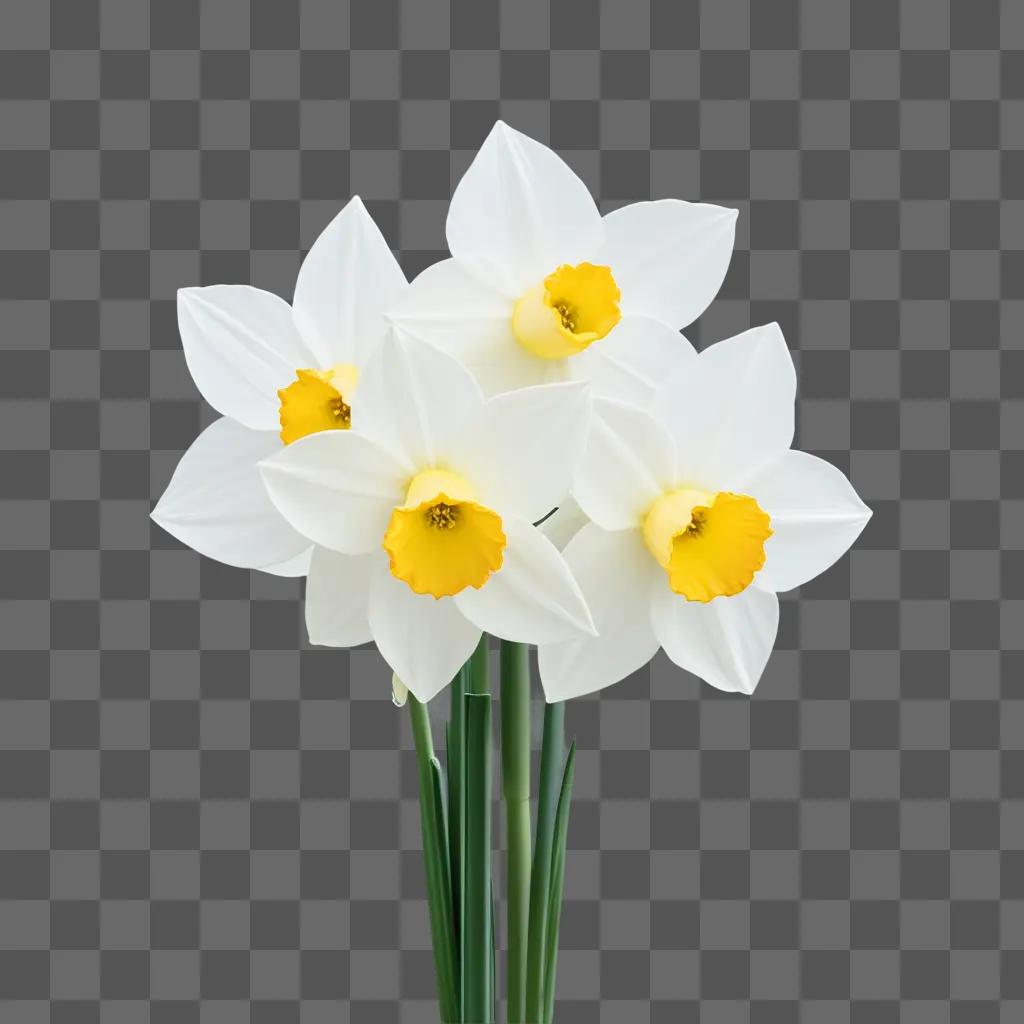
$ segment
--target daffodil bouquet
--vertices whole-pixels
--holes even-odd
[[[778,325],[759,327],[698,353],[679,332],[701,314],[719,289],[732,253],[736,212],[672,199],[632,204],[602,217],[584,184],[553,151],[498,122],[454,192],[446,225],[451,256],[408,282],[359,198],[352,199],[314,243],[298,274],[293,303],[245,285],[186,288],[178,294],[179,323],[185,358],[201,395],[222,415],[187,450],[152,516],[176,538],[222,563],[306,578],[306,624],[311,643],[344,648],[372,641],[394,672],[394,699],[409,706],[419,768],[422,832],[440,1018],[447,1023],[495,1021],[495,931],[491,872],[492,696],[488,675],[488,637],[500,639],[500,784],[507,824],[507,1020],[512,1024],[551,1022],[574,752],[564,748],[563,701],[610,685],[641,668],[658,651],[719,689],[751,694],[770,655],[778,625],[778,593],[799,586],[830,566],[853,543],[870,514],[838,468],[793,449],[796,374]],[[545,702],[535,818],[532,814],[529,645],[536,645]],[[444,764],[436,755],[426,703],[451,684]]]

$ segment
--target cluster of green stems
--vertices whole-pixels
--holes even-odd
[[[451,712],[446,731],[446,764],[443,769],[435,753],[427,707],[410,695],[409,702],[418,766],[425,870],[440,1017],[445,1024],[493,1024],[496,1020],[496,949],[491,861],[492,703],[488,674],[488,638],[486,633],[451,685]],[[501,790],[506,822],[507,971],[507,1024],[550,1024],[552,1019],[568,820],[575,748],[564,748],[564,704],[545,704],[535,831],[531,814],[531,697],[529,649],[525,644],[500,641],[500,704]]]

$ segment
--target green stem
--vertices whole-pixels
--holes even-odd
[[[447,734],[447,746],[449,852],[451,868],[453,917],[455,932],[460,998],[462,989],[462,938],[464,895],[464,848],[466,829],[465,769],[467,737],[465,725],[465,697],[468,692],[487,692],[487,636],[483,635],[474,652],[457,673],[451,684],[451,711]]]
[[[565,764],[555,821],[550,874],[547,931],[545,948],[544,995],[544,1015],[540,1020],[545,1024],[552,1024],[554,1007],[560,923],[565,870],[567,837],[574,773],[575,741],[569,749]]]
[[[553,838],[561,785],[564,750],[564,702],[545,705],[543,725],[536,835],[530,889],[525,1018],[531,1022],[542,1022],[545,1012],[545,973]]]
[[[408,700],[418,765],[421,823],[430,923],[441,1018],[447,1024],[454,1024],[460,1020],[458,968],[445,817],[440,765],[435,756],[427,707],[410,694]]]
[[[464,830],[465,810],[462,784],[465,743],[464,720],[464,701],[470,669],[468,660],[456,675],[451,684],[451,707],[447,735],[447,753],[449,852],[451,868],[453,913],[457,939],[461,923],[462,885],[462,846]]]
[[[489,681],[489,673],[488,634],[484,633],[462,670],[465,675],[465,693],[487,694],[490,692]]]
[[[507,932],[508,936],[507,969],[507,1024],[523,1024],[527,1019],[525,1015],[527,948],[530,898],[531,856],[530,787],[530,674],[528,645],[502,640],[501,647],[501,727],[502,789],[506,812],[507,834]]]
[[[473,691],[465,695],[465,729],[466,737],[463,784],[465,807],[465,828],[462,869],[462,995],[463,1021],[467,1024],[490,1024],[493,1020],[493,996],[491,958],[493,947],[493,930],[491,912],[491,821],[490,817],[491,771],[490,733],[491,729],[491,698],[489,693],[478,691],[478,686],[487,685],[473,673]]]

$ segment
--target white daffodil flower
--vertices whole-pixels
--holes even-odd
[[[452,257],[421,272],[390,315],[402,328],[452,353],[472,371],[486,392],[493,394],[530,384],[569,379],[590,380],[596,394],[644,404],[669,371],[696,355],[689,342],[677,332],[700,316],[720,288],[732,255],[736,210],[669,199],[628,205],[602,218],[585,184],[552,150],[498,121],[454,192],[447,220],[447,238]]]
[[[323,430],[345,430],[351,425],[359,374],[389,328],[383,315],[408,285],[384,238],[357,196],[331,222],[313,244],[298,274],[293,305],[266,291],[240,284],[187,288],[178,292],[178,320],[187,365],[203,398],[224,417],[211,424],[185,452],[151,517],[180,541],[207,556],[227,564],[291,576],[307,573],[312,545],[285,521],[268,499],[257,467],[259,462],[304,435]]]
[[[662,647],[673,662],[722,690],[752,693],[774,645],[779,615],[777,592],[795,588],[826,570],[852,545],[871,515],[844,475],[827,461],[789,448],[794,437],[795,369],[780,329],[773,323],[711,346],[660,391],[650,413],[606,398],[595,400],[590,436],[577,473],[574,495],[590,519],[563,551],[590,607],[600,635],[539,646],[539,669],[548,701],[557,701],[601,689],[637,671]]]
[[[270,498],[293,527],[316,544],[306,590],[306,621],[311,642],[348,647],[372,639],[396,675],[421,702],[431,699],[468,659],[483,631],[517,642],[557,642],[594,629],[592,619],[575,580],[554,544],[534,525],[565,497],[588,430],[590,403],[588,386],[573,382],[533,386],[486,400],[468,370],[433,346],[396,333],[387,338],[360,380],[361,412],[358,430],[321,432],[300,439],[260,464]]]

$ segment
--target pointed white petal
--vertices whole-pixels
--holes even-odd
[[[757,586],[777,591],[785,591],[801,585],[822,573],[844,554],[856,539],[871,516],[871,511],[861,500],[844,474],[825,460],[800,451],[789,451],[748,482],[748,491],[770,515],[773,534],[766,543],[766,565],[754,580]]]
[[[453,599],[465,616],[482,630],[507,640],[530,643],[555,642],[593,631],[593,622],[578,586],[562,556],[540,530],[527,522],[514,517],[504,517],[503,525],[507,540],[502,567],[479,589],[466,588]]]
[[[347,554],[362,554],[379,549],[393,508],[403,500],[407,470],[394,456],[371,440],[353,431],[333,430],[302,437],[260,464],[264,482],[273,504],[298,531],[319,545]]]
[[[565,361],[538,359],[518,343],[510,327],[514,302],[472,275],[452,258],[428,267],[415,279],[389,314],[389,318],[400,330],[430,343],[452,355],[472,373],[487,395],[517,388],[566,378]]]
[[[470,480],[483,504],[533,522],[542,519],[567,496],[571,485],[573,470],[581,455],[588,430],[591,403],[588,385],[581,382],[567,382],[520,389],[493,397],[482,406],[479,414],[468,421],[451,454],[451,465]]]
[[[540,523],[539,527],[546,537],[560,550],[564,550],[569,541],[590,521],[573,497],[570,495],[565,497],[558,507]]]
[[[593,405],[590,433],[576,472],[572,493],[586,514],[606,531],[638,528],[642,516],[657,497],[675,484],[676,447],[663,425],[639,408],[609,399],[595,399]]]
[[[383,557],[377,554],[354,556],[340,554],[322,547],[314,547],[305,594],[305,618],[308,636],[312,644],[334,647],[350,647],[369,642],[372,638],[368,618],[369,592],[372,569]]]
[[[319,358],[318,368],[324,369],[337,363],[350,363],[361,367],[382,338],[385,330],[383,315],[398,299],[407,286],[403,273],[377,226],[358,197],[353,198],[327,226],[314,243],[301,267],[297,278],[293,305],[295,324]]]
[[[651,318],[626,315],[608,336],[593,344],[580,354],[568,360],[569,371],[575,379],[584,379],[590,382],[595,395],[602,396],[647,407],[667,378],[697,358],[696,350],[677,330]]]
[[[368,363],[357,390],[353,410],[353,426],[405,460],[411,472],[437,463],[468,419],[479,413],[483,405],[483,396],[471,373],[453,358],[432,345],[397,330],[389,330],[375,355]]]
[[[778,325],[773,322],[712,345],[674,375],[658,393],[654,409],[675,438],[679,457],[680,478],[707,490],[741,490],[744,482],[787,450],[793,441],[796,377],[792,358]]]
[[[297,369],[315,367],[315,358],[294,327],[290,307],[282,299],[266,291],[242,285],[219,285],[180,289],[177,298],[178,321],[186,363],[200,393],[215,410],[255,430],[280,430],[278,389],[289,386]]]
[[[289,578],[304,577],[308,574],[314,546],[310,545],[298,555],[283,561],[261,567],[261,571],[271,574]]]
[[[513,300],[563,263],[573,264],[592,258],[600,248],[604,230],[599,212],[585,184],[554,151],[498,121],[453,193],[447,221],[447,237],[452,256],[484,281],[488,282]]]
[[[649,202],[638,202],[609,213],[604,219],[606,231],[605,243],[595,262],[610,266],[621,291],[623,311],[652,317],[676,328],[686,327],[708,307],[723,282],[732,255],[737,211],[707,204],[688,203],[674,198]]]
[[[152,518],[166,531],[201,554],[230,565],[249,568],[269,568],[304,554],[310,542],[298,534],[272,506],[261,481],[257,463],[282,447],[279,438],[270,431],[253,431],[226,417],[215,421],[195,440],[179,462],[165,492],[152,512]]]
[[[417,594],[390,573],[385,559],[376,563],[371,580],[369,618],[374,640],[381,654],[393,671],[420,701],[428,701],[447,685],[477,645],[482,631],[466,619],[451,598],[434,599],[430,596]]]
[[[548,701],[559,701],[600,690],[630,675],[648,662],[660,646],[651,627],[650,596],[660,571],[649,555],[637,530],[606,532],[592,523],[580,530],[566,548],[565,557],[581,588],[592,613],[599,635],[582,637],[558,644],[539,646],[538,653],[541,680]]]
[[[700,677],[714,687],[728,692],[753,693],[774,646],[779,617],[778,599],[775,594],[751,585],[735,597],[719,597],[707,603],[690,601],[672,591],[664,579],[654,592],[651,604],[652,623],[659,642],[673,662]]]

